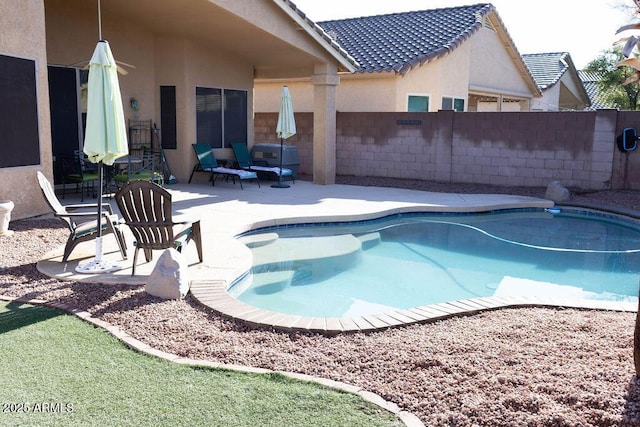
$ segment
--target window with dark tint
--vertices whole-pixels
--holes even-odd
[[[196,111],[197,143],[209,143],[213,148],[228,147],[231,142],[247,142],[247,91],[226,89],[196,87]]]
[[[230,146],[230,142],[247,142],[247,92],[239,90],[228,90],[224,89],[224,142],[226,147]]]
[[[161,117],[160,130],[162,138],[161,141],[163,149],[177,149],[177,129],[176,106],[176,86],[160,86],[160,95],[161,109],[160,113]]]
[[[222,89],[196,87],[196,121],[197,131],[196,133],[197,143],[207,143],[214,148],[222,148]]]
[[[7,56],[0,54],[0,168],[40,164],[40,156],[36,86],[36,80],[35,61]]]

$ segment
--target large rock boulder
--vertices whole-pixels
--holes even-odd
[[[551,200],[555,202],[561,202],[569,200],[570,196],[570,193],[568,189],[561,185],[560,181],[554,181],[549,184],[545,193],[545,198]]]
[[[171,248],[164,251],[159,258],[145,286],[145,291],[151,295],[165,299],[181,299],[185,297],[189,290],[190,286],[188,274],[188,264],[185,257],[175,249]]]

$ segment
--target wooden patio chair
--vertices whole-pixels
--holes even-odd
[[[200,220],[175,222],[172,218],[172,196],[168,191],[158,184],[145,180],[129,181],[115,193],[115,199],[125,223],[133,233],[135,241],[135,248],[133,260],[132,274],[134,276],[138,252],[140,248],[144,250],[146,262],[152,261],[152,251],[174,248],[181,252],[182,248],[191,240],[195,242],[200,263],[203,261],[203,256],[200,225]]]
[[[65,263],[76,245],[82,242],[94,239],[98,237],[97,204],[80,204],[63,206],[57,198],[53,187],[46,177],[39,170],[37,173],[37,179],[43,195],[46,201],[53,211],[55,216],[59,218],[65,222],[69,228],[70,234],[65,247],[62,261]],[[103,235],[111,233],[115,236],[123,259],[127,259],[126,248],[126,243],[119,227],[119,219],[117,215],[113,213],[109,203],[102,203],[102,209],[103,215],[101,219],[101,226]]]

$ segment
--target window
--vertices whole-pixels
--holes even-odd
[[[161,143],[163,149],[177,149],[177,127],[176,104],[176,86],[160,86],[160,122],[162,137]]]
[[[222,148],[222,110],[221,89],[205,88],[198,87],[196,90],[196,124],[197,128],[196,135],[197,143],[206,143],[215,148]]]
[[[247,142],[247,91],[196,87],[196,111],[197,143],[209,143],[213,148],[223,148],[236,141]]]
[[[408,95],[408,112],[429,112],[429,96],[424,96]]]
[[[464,99],[459,98],[443,97],[442,100],[442,109],[445,110],[464,111]]]
[[[8,56],[0,55],[0,136],[0,148],[3,152],[0,156],[0,168],[31,165],[36,165],[40,163],[39,123],[38,118],[36,88],[36,72],[35,61]]]
[[[224,108],[223,112],[224,116],[224,145],[229,147],[231,142],[247,142],[247,92],[239,90],[224,90]]]

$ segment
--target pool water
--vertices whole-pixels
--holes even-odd
[[[250,272],[229,289],[229,293],[240,301],[264,309],[288,314],[315,317],[351,317],[469,298],[497,296],[536,296],[621,301],[637,301],[640,272],[640,226],[633,222],[599,214],[564,210],[560,215],[538,210],[512,210],[473,215],[413,214],[396,215],[378,220],[354,223],[311,225],[262,229],[242,237],[252,249],[255,264]]]

